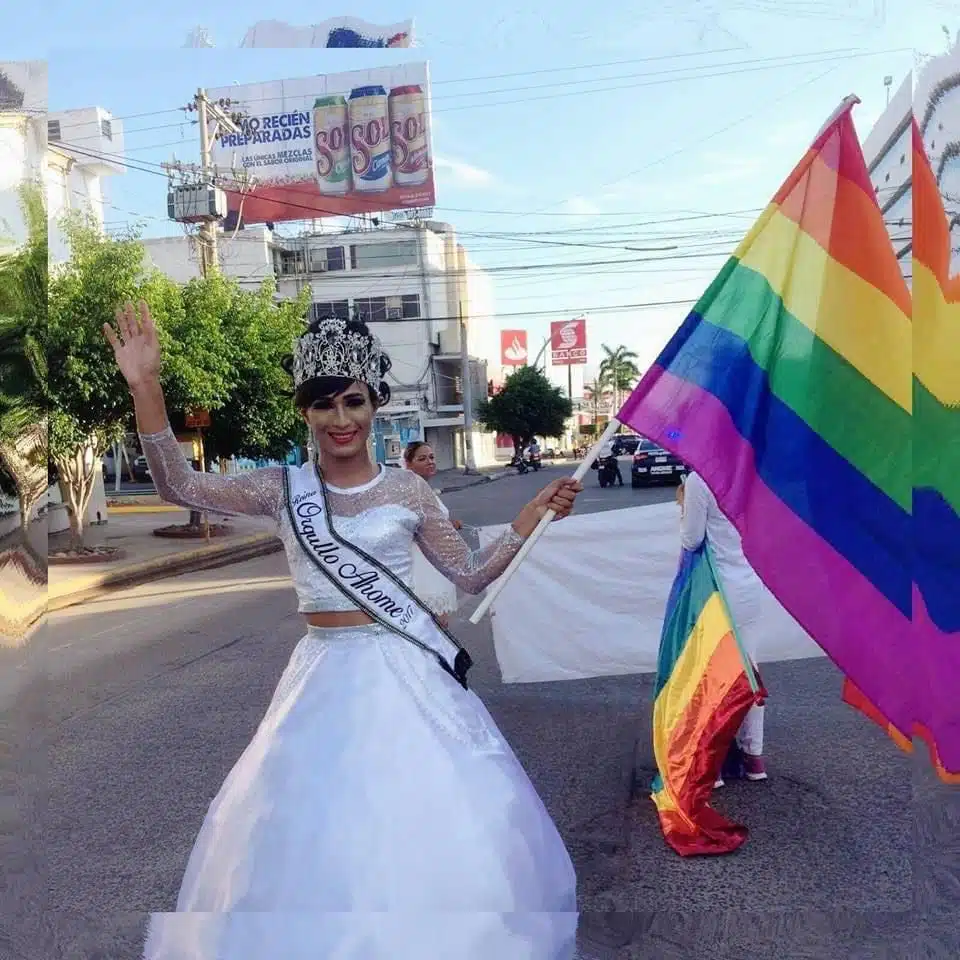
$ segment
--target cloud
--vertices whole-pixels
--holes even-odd
[[[438,173],[446,174],[445,178],[457,186],[468,188],[488,187],[496,183],[496,178],[491,172],[462,161],[449,157],[437,155],[434,159],[434,166]]]
[[[565,212],[576,215],[583,216],[594,216],[602,212],[600,207],[595,203],[589,199],[581,196],[575,196],[566,200],[563,205]]]

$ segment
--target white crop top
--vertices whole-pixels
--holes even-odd
[[[335,529],[341,536],[370,554],[409,586],[411,581],[412,547],[415,540],[430,563],[448,579],[468,593],[479,594],[504,571],[524,540],[510,527],[498,540],[473,552],[452,525],[427,482],[411,471],[381,467],[378,476],[364,485],[350,488],[327,487]],[[287,512],[282,471],[289,469],[313,470],[311,463],[299,468],[271,467],[229,476],[196,472],[187,461],[170,427],[160,433],[139,436],[160,498],[189,509],[213,511],[227,515],[267,516],[275,520],[285,551],[302,613],[357,609],[310,561],[296,540]]]

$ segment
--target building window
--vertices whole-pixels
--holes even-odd
[[[345,262],[344,251],[342,247],[319,248],[310,247],[309,254],[310,271],[315,273],[333,271],[345,270]]]
[[[418,294],[402,296],[401,306],[403,319],[420,319],[420,298]]]
[[[326,262],[328,271],[341,271],[345,270],[345,253],[343,247],[331,247],[326,249]]]
[[[301,275],[307,273],[307,260],[306,251],[302,249],[297,249],[293,250],[283,250],[280,254],[280,272],[284,275]]]
[[[386,243],[373,243],[351,246],[351,269],[376,270],[380,271],[391,268],[416,266],[418,262],[416,242],[411,240],[401,240],[396,242]]]
[[[327,319],[333,317],[339,319],[348,320],[350,316],[349,305],[348,300],[339,300],[328,302],[316,302],[311,305],[311,320]]]
[[[49,120],[47,126],[47,131],[48,141],[61,141],[61,135],[60,120]]]
[[[110,119],[101,119],[101,131],[104,138],[112,141],[112,125]]]
[[[364,299],[355,299],[354,304],[357,317],[368,323],[386,322],[387,317],[387,311],[386,298],[366,298]]]

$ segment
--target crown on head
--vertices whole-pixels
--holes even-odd
[[[295,387],[313,378],[328,376],[345,377],[368,385],[376,391],[382,379],[381,368],[383,350],[379,339],[347,330],[347,321],[340,318],[328,318],[321,321],[315,329],[294,340],[294,358],[293,371]]]

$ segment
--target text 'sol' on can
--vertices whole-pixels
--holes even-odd
[[[395,87],[390,93],[389,100],[394,179],[397,185],[421,185],[427,181],[430,173],[429,140],[427,125],[426,100],[420,85]]]
[[[354,191],[383,192],[392,186],[391,155],[388,112],[388,98],[383,86],[366,86],[356,88],[351,92],[348,104],[350,131],[350,145],[352,162]]]
[[[321,195],[343,195],[349,192],[351,184],[351,154],[350,149],[347,105],[344,96],[331,96],[317,99],[313,109],[313,152],[315,168]]]

